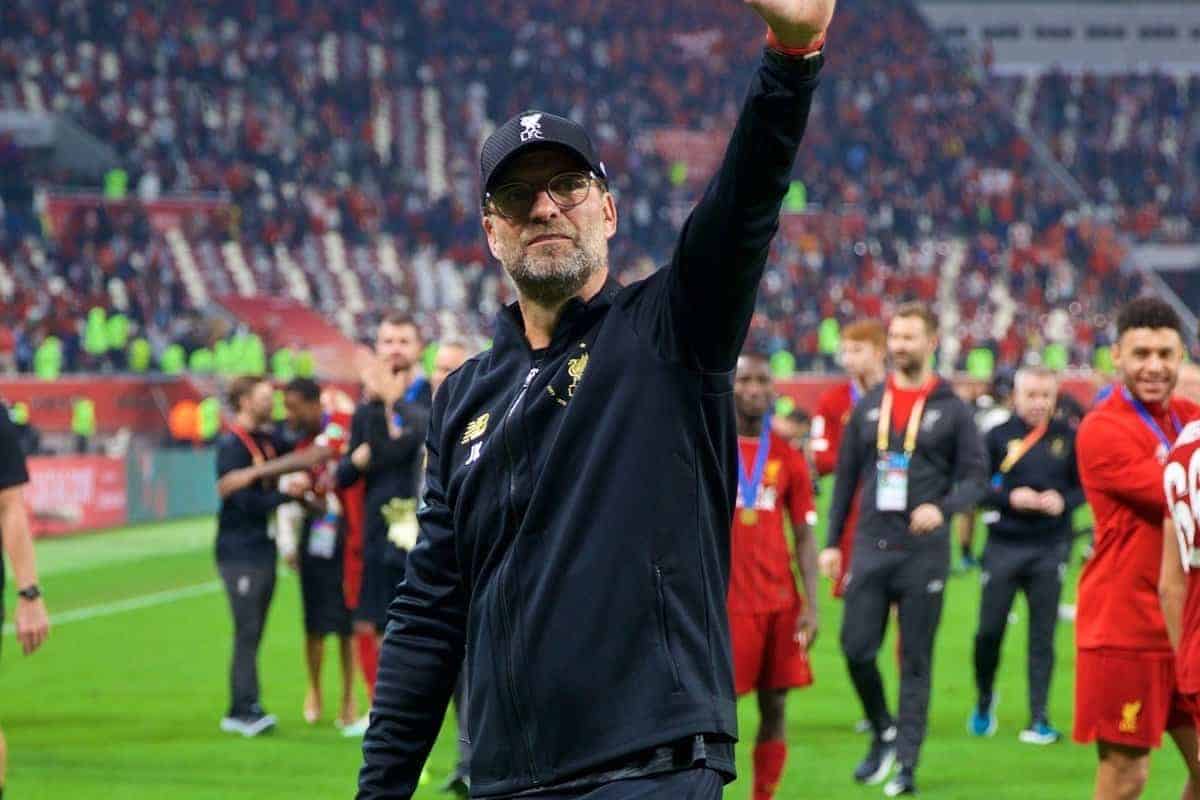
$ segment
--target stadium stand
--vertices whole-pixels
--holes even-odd
[[[166,16],[149,0],[121,4],[17,1],[0,10],[0,108],[65,113],[117,150],[125,170],[117,200],[96,203],[67,195],[63,176],[40,176],[45,237],[11,222],[0,236],[0,291],[12,290],[7,323],[13,330],[18,365],[50,333],[71,343],[92,305],[124,309],[159,357],[171,343],[211,347],[232,322],[213,301],[218,297],[271,295],[313,305],[353,337],[388,307],[411,310],[432,335],[487,334],[490,316],[512,293],[490,262],[478,226],[477,148],[498,120],[532,105],[563,110],[595,130],[623,210],[623,231],[614,242],[613,263],[626,281],[645,274],[669,255],[676,228],[717,158],[735,113],[740,82],[758,51],[758,30],[736,4],[534,0],[514,10],[495,1],[449,11],[447,3],[352,2],[339,11],[292,1],[185,3]],[[1089,363],[1114,300],[1140,291],[1140,278],[1127,267],[1123,236],[1149,226],[1140,215],[1173,216],[1196,200],[1151,184],[1128,190],[1125,162],[1104,149],[1090,120],[1057,111],[1096,100],[1124,102],[1131,120],[1144,108],[1170,110],[1182,101],[1164,85],[1140,101],[1122,101],[1125,83],[1042,80],[1031,117],[1054,133],[1055,155],[1082,174],[1087,191],[1138,207],[1115,228],[1086,209],[1019,131],[1004,91],[992,91],[937,41],[914,6],[906,2],[848,0],[839,11],[814,129],[807,138],[754,325],[756,345],[793,352],[801,368],[822,365],[815,330],[822,319],[886,313],[888,303],[912,297],[939,299],[953,346],[941,355],[959,364],[973,346],[990,346],[1005,364],[1051,340],[1069,347],[1072,363]],[[1128,132],[1164,182],[1170,176],[1153,147],[1169,125]],[[86,359],[69,358],[67,369],[87,368]]]

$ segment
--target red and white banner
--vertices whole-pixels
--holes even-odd
[[[75,457],[32,457],[27,462],[31,480],[24,493],[35,537],[52,536],[123,525],[127,520],[126,466],[124,460],[100,456],[79,456]]]

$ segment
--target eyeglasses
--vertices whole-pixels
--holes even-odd
[[[560,210],[566,211],[581,205],[588,197],[593,182],[599,182],[599,178],[592,172],[573,171],[557,174],[541,185],[535,185],[523,182],[510,182],[485,195],[485,203],[507,220],[522,220],[527,219],[541,191],[545,191]]]

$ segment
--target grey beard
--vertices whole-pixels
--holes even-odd
[[[521,258],[507,270],[521,294],[538,305],[545,307],[553,307],[561,304],[577,294],[602,265],[582,247],[577,247],[571,254],[561,261],[555,263],[553,270],[547,273],[537,269],[531,264],[528,255]]]

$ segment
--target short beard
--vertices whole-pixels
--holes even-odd
[[[605,267],[607,261],[606,242],[602,233],[598,241],[588,241],[588,237],[582,237],[580,241],[567,256],[549,261],[544,257],[537,257],[541,263],[537,263],[527,252],[512,260],[504,260],[503,265],[523,297],[542,307],[555,308],[578,294],[593,276]]]

